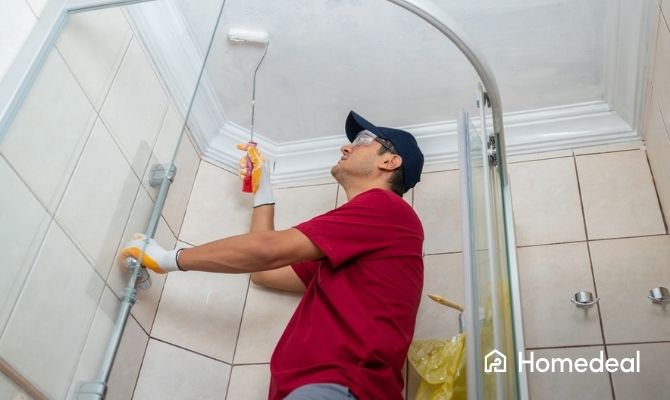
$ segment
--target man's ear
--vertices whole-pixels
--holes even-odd
[[[379,168],[386,171],[390,171],[394,170],[398,168],[402,165],[402,159],[400,155],[395,154],[385,153],[390,157],[385,157],[379,164]]]

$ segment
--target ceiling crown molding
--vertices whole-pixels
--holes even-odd
[[[602,100],[561,106],[504,114],[508,155],[544,152],[589,146],[639,141],[637,133]],[[254,139],[273,165],[273,182],[280,184],[330,177],[330,170],[340,157],[339,147],[348,142],[344,134],[314,139],[276,143],[256,133]],[[458,157],[456,123],[455,119],[436,123],[399,127],[412,133],[416,138],[424,154],[426,165],[456,162]],[[235,148],[236,143],[248,141],[249,131],[227,121],[203,153],[204,158],[232,172],[237,170],[242,153]],[[479,130],[480,124],[473,121],[473,126]],[[487,126],[492,126],[489,119]]]
[[[623,118],[604,100],[508,113],[504,117],[507,153],[511,155],[559,150],[587,146],[594,146],[640,140],[639,136]],[[147,48],[151,49],[159,71],[176,100],[183,115],[188,112],[188,89],[193,90],[193,76],[197,76],[202,58],[191,35],[165,36],[164,25],[157,22],[162,18],[171,18],[176,23],[181,20],[187,30],[179,10],[175,5],[165,8],[169,16],[148,15],[135,21]],[[249,130],[234,123],[227,119],[210,80],[204,73],[195,96],[188,122],[190,133],[202,158],[233,172],[237,171],[242,154],[234,145],[249,141]],[[347,142],[344,134],[321,137],[317,139],[277,142],[271,140],[261,134],[255,133],[254,139],[272,164],[274,182],[279,184],[297,182],[330,176],[330,170],[340,157],[339,148]],[[400,127],[415,135],[424,153],[426,165],[455,162],[457,158],[456,119],[441,122]],[[636,67],[621,71],[616,75],[622,79],[624,75],[634,80],[639,79],[639,72],[647,62],[641,59]],[[190,60],[187,67],[177,66],[185,60]],[[622,56],[620,51],[613,50],[611,54]]]

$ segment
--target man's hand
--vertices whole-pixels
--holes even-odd
[[[121,251],[122,258],[132,257],[136,259],[141,263],[142,267],[148,268],[157,273],[163,274],[169,272],[181,270],[177,264],[176,256],[178,250],[164,250],[153,238],[148,238],[142,234],[135,234],[135,240],[127,243]]]
[[[274,200],[272,187],[269,169],[261,153],[261,166],[260,164],[261,176],[259,185],[254,197],[254,207],[269,204],[274,204]],[[247,164],[246,155],[241,158],[239,176],[244,180],[250,172],[247,168]],[[242,143],[237,145],[238,150],[247,151],[248,143]]]

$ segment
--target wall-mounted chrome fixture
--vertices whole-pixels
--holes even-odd
[[[599,298],[593,298],[593,294],[588,291],[579,291],[574,294],[570,299],[573,304],[580,308],[587,309],[599,302]]]
[[[654,303],[665,305],[666,303],[670,303],[670,291],[665,287],[657,287],[650,290],[649,293],[648,298]]]

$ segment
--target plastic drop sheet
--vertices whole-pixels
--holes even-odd
[[[434,339],[424,340],[415,340],[409,348],[408,359],[421,378],[415,400],[466,400],[465,347],[465,337],[462,333],[449,340],[438,340]]]

